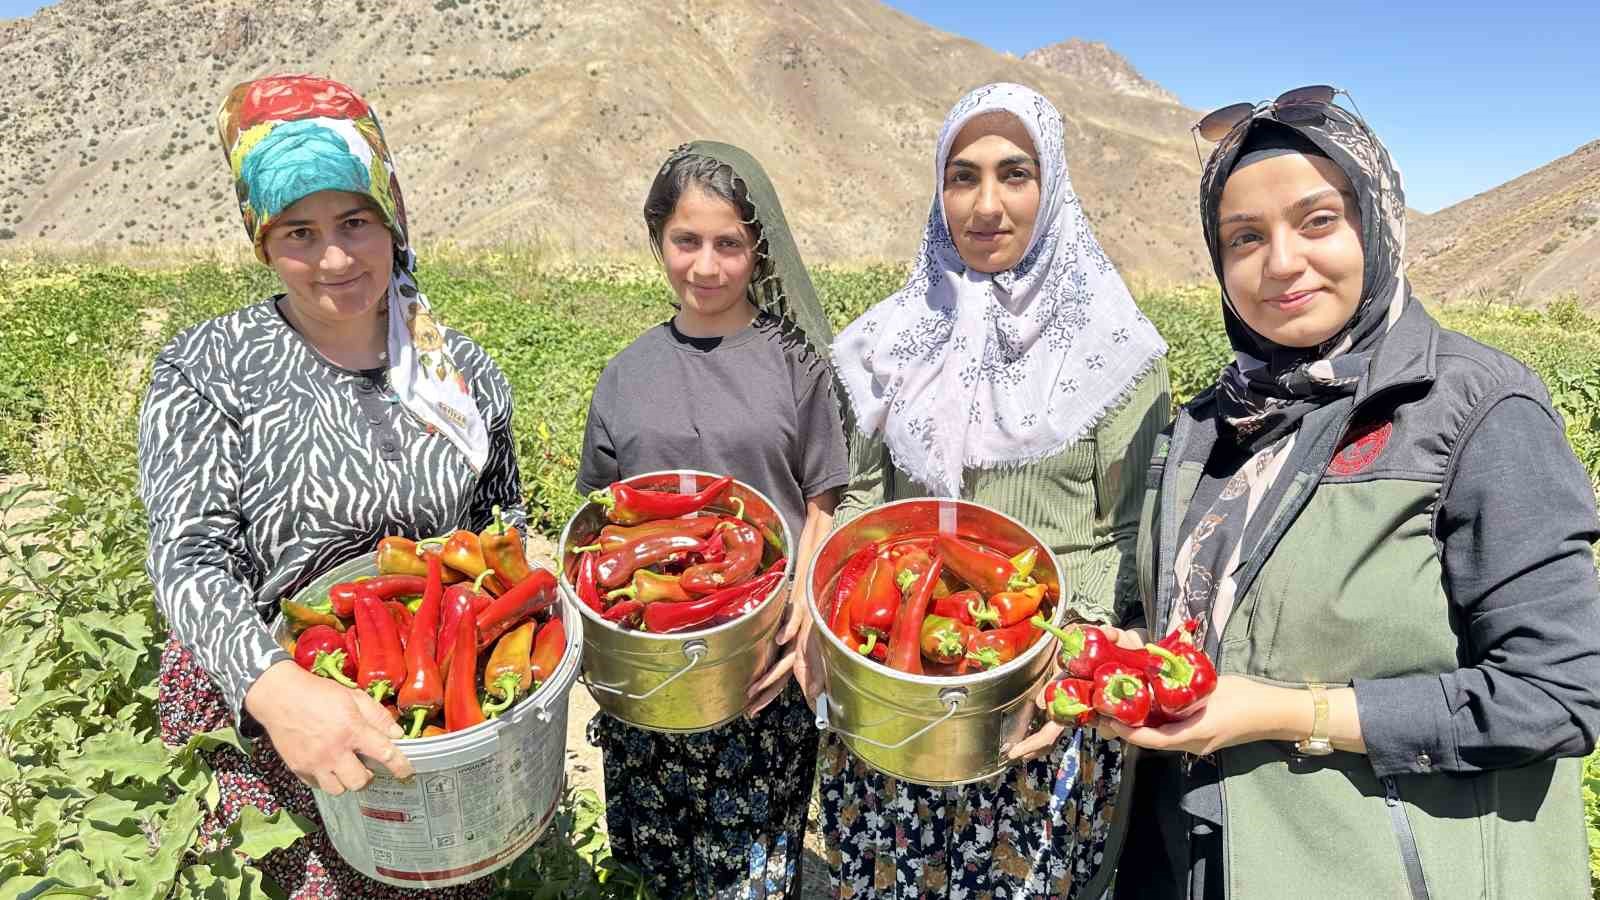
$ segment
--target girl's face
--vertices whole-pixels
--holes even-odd
[[[947,226],[961,259],[973,270],[991,274],[1011,269],[1021,260],[1033,235],[1041,197],[1040,169],[1032,139],[1019,119],[1004,112],[979,115],[964,126],[953,142],[945,165],[942,199]]]
[[[1332,160],[1294,153],[1261,160],[1232,173],[1224,186],[1218,214],[1224,284],[1235,311],[1258,334],[1284,347],[1310,348],[1335,336],[1355,313],[1361,298],[1364,268],[1359,207],[1348,179]]]
[[[680,328],[705,335],[730,334],[748,324],[755,308],[747,301],[747,292],[757,260],[756,238],[733,204],[693,184],[684,189],[662,230],[662,254],[669,283],[681,303]]]
[[[370,199],[358,194],[329,190],[308,195],[286,209],[271,226],[263,244],[270,264],[285,286],[287,298],[296,311],[309,320],[325,324],[340,324],[373,314],[380,300],[385,297],[393,268],[393,238]]]

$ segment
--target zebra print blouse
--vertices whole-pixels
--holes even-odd
[[[371,550],[386,535],[422,536],[486,526],[497,503],[510,523],[522,527],[525,519],[511,426],[512,396],[503,374],[480,346],[464,335],[446,328],[446,344],[484,415],[492,439],[488,461],[479,476],[448,440],[417,421],[388,392],[385,370],[355,371],[334,366],[314,350],[283,318],[273,298],[195,326],[176,337],[158,356],[139,422],[140,492],[150,518],[148,568],[158,607],[172,629],[217,683],[239,721],[245,693],[270,664],[290,658],[272,637],[266,622],[276,615],[278,603],[333,566]]]

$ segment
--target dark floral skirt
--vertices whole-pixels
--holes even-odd
[[[315,822],[320,828],[289,846],[252,861],[293,900],[424,898],[439,900],[491,897],[495,879],[487,877],[450,888],[426,890],[393,887],[368,878],[346,864],[333,847],[324,829],[310,789],[289,771],[265,735],[252,741],[253,753],[247,757],[230,746],[203,752],[219,787],[220,802],[201,824],[201,846],[215,846],[228,826],[238,819],[243,807],[251,804],[268,816],[284,808]],[[158,686],[158,713],[163,741],[174,747],[183,745],[194,735],[235,724],[215,683],[174,636],[164,648]]]
[[[1116,739],[1102,740],[1090,728],[1066,733],[1048,756],[1011,768],[993,780],[952,788],[934,788],[897,780],[873,769],[849,752],[835,734],[823,738],[819,764],[822,823],[834,896],[841,898],[945,898],[949,900],[1016,900],[1023,898],[1077,898],[1079,889],[1099,870],[1121,779],[1122,745]]]
[[[589,721],[588,740],[603,751],[607,827],[613,856],[639,869],[660,897],[798,898],[804,832],[816,765],[818,738],[811,714],[797,686],[793,682],[752,721],[742,717],[715,730],[692,734],[667,734],[634,728],[602,712]]]

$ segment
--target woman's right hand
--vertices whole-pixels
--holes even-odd
[[[383,765],[396,778],[407,779],[415,773],[410,763],[391,741],[405,733],[382,706],[366,694],[309,673],[291,661],[281,661],[270,666],[247,691],[243,706],[263,727],[290,771],[307,784],[337,797],[346,790],[362,790],[374,775],[357,757],[357,752]]]

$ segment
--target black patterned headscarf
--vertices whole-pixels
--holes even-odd
[[[1386,148],[1354,116],[1332,105],[1318,122],[1289,124],[1274,119],[1270,109],[1258,112],[1249,122],[1230,133],[1213,151],[1202,177],[1200,197],[1204,234],[1223,295],[1226,330],[1237,359],[1220,374],[1218,398],[1223,419],[1231,426],[1240,444],[1254,451],[1267,447],[1295,429],[1306,413],[1335,398],[1353,393],[1373,353],[1401,312],[1411,292],[1404,276],[1405,206],[1401,177]],[[1239,315],[1227,293],[1222,264],[1218,212],[1224,185],[1243,157],[1263,143],[1290,145],[1304,140],[1337,165],[1350,182],[1360,209],[1364,270],[1362,294],[1354,314],[1337,333],[1314,348],[1280,346],[1251,329]]]

